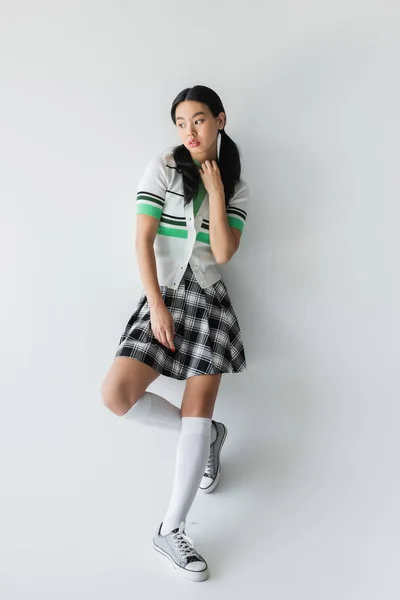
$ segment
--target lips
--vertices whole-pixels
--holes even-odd
[[[200,145],[200,142],[195,141],[193,142],[189,142],[189,146],[192,147],[196,147]]]

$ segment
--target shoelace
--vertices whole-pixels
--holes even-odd
[[[199,558],[198,554],[194,549],[194,542],[188,537],[184,531],[184,523],[182,523],[179,528],[177,532],[171,536],[179,555],[183,558],[187,558],[193,556]]]
[[[209,455],[205,469],[205,475],[210,476],[215,470],[215,453],[213,450],[213,445],[211,445]]]

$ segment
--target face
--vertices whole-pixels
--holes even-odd
[[[217,141],[218,131],[224,127],[225,123],[225,115],[222,111],[218,117],[214,117],[207,105],[196,101],[189,100],[180,103],[176,108],[175,118],[179,137],[194,159],[202,161],[209,159],[214,160],[217,156]]]

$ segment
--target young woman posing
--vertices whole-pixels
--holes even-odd
[[[238,148],[225,131],[226,114],[219,96],[204,85],[182,90],[173,102],[171,115],[182,144],[166,151],[150,161],[140,183],[137,198],[137,220],[136,251],[144,292],[122,335],[114,360],[102,386],[104,404],[116,415],[160,427],[172,428],[180,431],[171,499],[164,518],[155,535],[153,545],[156,550],[171,560],[178,573],[194,581],[201,581],[208,578],[208,565],[185,533],[186,518],[199,488],[207,493],[216,488],[220,475],[220,453],[227,434],[226,425],[212,420],[214,407],[223,373],[237,373],[247,368],[240,327],[218,268],[219,264],[227,263],[238,249],[247,213],[248,187],[241,178],[241,167]],[[186,381],[181,409],[146,388],[161,375]]]

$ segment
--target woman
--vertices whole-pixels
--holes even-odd
[[[225,132],[226,116],[221,100],[213,90],[204,86],[196,86],[182,91],[173,102],[171,115],[182,144],[161,154],[150,162],[140,183],[137,198],[137,218],[136,251],[144,292],[121,338],[114,361],[101,388],[104,404],[115,414],[151,425],[180,430],[171,500],[164,519],[157,531],[153,541],[154,548],[171,560],[178,573],[194,581],[208,579],[207,562],[194,548],[184,529],[187,515],[199,487],[206,493],[216,488],[220,474],[220,453],[227,434],[226,425],[211,420],[222,374],[240,372],[247,367],[240,328],[218,268],[219,264],[227,263],[238,249],[245,220],[248,188],[240,177],[241,169],[238,148]],[[186,381],[181,410],[160,396],[145,390],[161,375]]]

